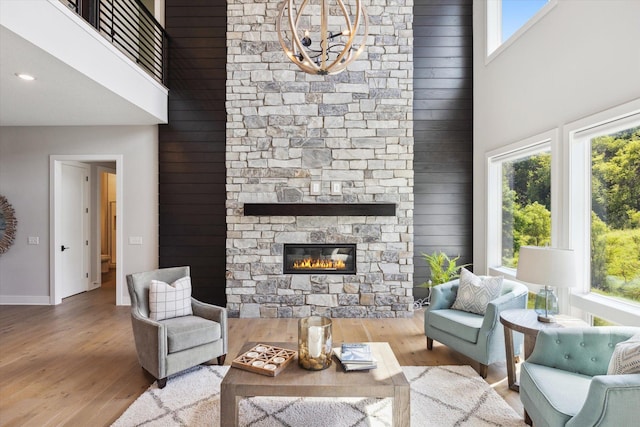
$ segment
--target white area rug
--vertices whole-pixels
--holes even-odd
[[[411,385],[411,426],[462,426],[526,426],[520,416],[469,366],[441,366],[437,367],[402,367]],[[219,426],[220,384],[229,366],[199,366],[169,379],[165,388],[160,389],[154,384],[133,403],[112,426],[118,427],[145,426]],[[331,399],[325,398],[301,398],[255,397],[244,399],[240,402],[240,426],[261,427],[281,426],[298,427],[352,427],[391,426],[392,399],[352,398]]]

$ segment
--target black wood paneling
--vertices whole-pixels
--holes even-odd
[[[218,304],[225,304],[225,130],[226,2],[221,0],[166,0],[166,28],[171,38],[169,65],[169,125],[160,127],[160,266],[188,265],[192,267],[194,297]],[[429,275],[420,253],[442,250],[451,255],[461,255],[463,264],[472,261],[472,0],[414,0],[414,62],[415,210],[414,214],[415,282],[420,284]]]
[[[226,0],[165,0],[165,27],[171,39],[169,51],[169,125],[160,126],[159,161],[159,205],[160,267],[191,265],[193,296],[204,301],[221,305],[226,305],[225,284],[225,241],[226,237],[225,214],[225,126]]]
[[[415,270],[414,283],[418,284],[424,282],[429,274],[427,266],[421,256],[423,252],[443,251],[452,256],[461,255],[460,263],[470,263],[472,259],[472,126],[473,122],[472,97],[473,84],[472,51],[472,0],[414,0],[414,146],[415,200],[414,225]]]

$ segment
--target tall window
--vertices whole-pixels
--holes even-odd
[[[549,151],[539,153],[502,162],[502,266],[513,268],[517,267],[520,247],[524,245],[537,246],[549,245],[551,240],[551,155]]]
[[[569,144],[568,179],[568,196],[566,206],[566,237],[577,255],[576,285],[571,302],[573,306],[600,318],[622,324],[633,324],[637,322],[640,301],[640,99],[577,121],[567,126],[567,135]]]
[[[596,136],[590,139],[591,157],[591,212],[590,235],[591,239],[590,270],[591,291],[612,297],[640,302],[640,125],[613,133]]]
[[[511,269],[514,275],[518,262],[520,247],[524,245],[535,246],[546,246],[551,244],[552,228],[552,164],[551,148],[557,139],[557,131],[551,131],[511,145],[487,154],[488,162],[488,184],[487,239],[488,243],[487,264],[490,269]]]

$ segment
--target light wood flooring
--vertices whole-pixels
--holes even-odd
[[[115,307],[115,287],[108,286],[65,299],[59,306],[0,306],[0,426],[108,426],[120,416],[124,411],[153,381],[138,365],[131,329],[129,307]],[[423,312],[419,309],[412,319],[333,319],[333,343],[345,341],[388,341],[401,365],[429,365],[470,364],[477,369],[477,364],[435,342],[433,351],[426,350],[426,341],[423,332]],[[230,363],[245,341],[297,341],[297,319],[229,319],[230,343],[226,364]],[[508,390],[505,364],[490,365],[487,381],[518,413],[523,413],[518,393]]]

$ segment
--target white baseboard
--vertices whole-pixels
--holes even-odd
[[[50,296],[20,296],[4,295],[0,295],[0,305],[50,305]]]

